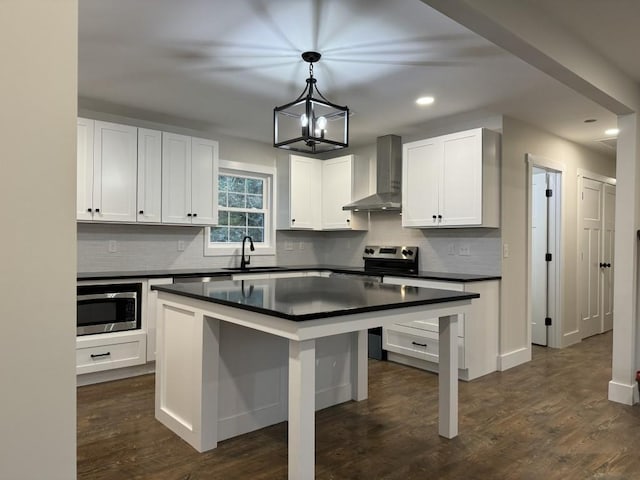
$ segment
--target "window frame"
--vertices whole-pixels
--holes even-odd
[[[265,181],[264,194],[264,209],[265,213],[264,242],[254,242],[255,251],[249,253],[253,256],[260,255],[275,255],[276,251],[275,231],[276,217],[276,171],[275,167],[263,165],[222,160],[219,163],[218,175],[245,176],[261,177]],[[211,227],[204,227],[204,256],[241,256],[241,242],[217,243],[211,242]]]

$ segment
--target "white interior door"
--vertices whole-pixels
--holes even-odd
[[[585,338],[602,332],[602,308],[601,276],[602,228],[603,222],[602,218],[603,208],[602,202],[603,183],[583,177],[581,197],[582,207],[581,255],[580,302],[581,323],[580,327],[581,337]]]
[[[607,331],[613,329],[613,292],[614,288],[613,277],[614,242],[615,234],[615,205],[616,187],[605,183],[603,186],[603,241],[602,263],[606,266],[601,269],[602,281],[602,289],[603,331]]]
[[[544,256],[548,251],[547,241],[548,237],[548,223],[546,191],[547,187],[547,174],[545,170],[533,167],[531,196],[532,214],[532,253],[532,272],[531,277],[532,307],[532,343],[547,346],[547,328],[545,324],[545,319],[547,315],[547,302],[548,288],[547,263]]]

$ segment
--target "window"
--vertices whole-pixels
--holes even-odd
[[[275,254],[272,211],[273,185],[274,170],[257,165],[252,165],[221,161],[218,179],[218,225],[206,229],[205,255],[228,255],[237,254],[243,238],[247,235],[251,237],[256,248],[254,255]]]

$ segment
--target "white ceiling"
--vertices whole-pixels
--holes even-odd
[[[320,91],[332,102],[348,105],[354,113],[350,124],[352,145],[372,143],[375,137],[383,134],[415,135],[423,123],[469,111],[510,115],[591,147],[602,148],[603,129],[615,126],[615,116],[417,0],[235,0],[231,2],[216,0],[80,0],[79,25],[79,93],[81,105],[90,105],[147,120],[181,119],[229,135],[271,142],[273,107],[293,100],[303,89],[309,66],[300,59],[301,51],[316,50],[324,55],[313,71]],[[601,0],[528,0],[546,9],[577,35],[592,42],[630,42],[622,28],[601,28],[607,12]],[[627,63],[628,55],[640,43],[628,44],[629,53],[617,49],[611,59],[636,78],[640,79],[640,61]],[[413,100],[422,95],[433,95],[437,101],[430,107],[417,107]],[[632,20],[615,17],[637,38]],[[615,0],[638,11],[637,0]],[[584,13],[586,3],[594,7],[592,16]],[[597,123],[584,124],[586,118],[597,118]],[[610,49],[603,43],[600,47],[606,54]],[[605,30],[613,30],[617,34],[611,37]],[[582,12],[578,22],[575,10]]]

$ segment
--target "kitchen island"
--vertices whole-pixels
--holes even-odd
[[[202,453],[216,447],[219,440],[288,419],[289,479],[314,479],[315,426],[314,415],[316,409],[352,399],[358,401],[367,399],[367,329],[424,318],[439,317],[439,433],[448,439],[457,436],[457,314],[464,314],[477,294],[370,282],[351,278],[304,277],[248,281],[221,281],[153,286],[158,292],[156,391],[156,418]],[[257,409],[255,403],[264,391],[278,392],[279,387],[271,384],[278,378],[286,377],[285,403],[261,398]],[[323,382],[328,384],[329,397],[323,397],[316,387]],[[278,418],[271,410],[282,409],[286,403],[284,418]],[[331,383],[337,377],[339,386],[347,387],[347,393]]]

